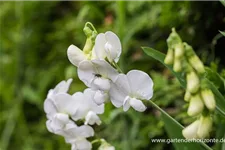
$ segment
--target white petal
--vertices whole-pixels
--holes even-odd
[[[83,125],[78,127],[76,132],[77,136],[82,137],[87,137],[85,138],[89,137],[94,136],[94,131],[92,127],[87,125]]]
[[[95,46],[94,47],[95,53],[97,57],[97,58],[101,59],[105,59],[106,55],[105,50],[105,43],[107,42],[105,38],[105,35],[102,33],[101,33],[97,35],[95,42]]]
[[[47,120],[46,122],[46,126],[49,132],[54,133],[54,131],[51,126],[51,122],[53,122],[51,120]]]
[[[57,112],[57,110],[52,100],[48,98],[44,101],[44,110],[47,115],[48,119],[52,119],[53,117]]]
[[[95,71],[96,73],[101,75],[104,78],[112,80],[114,82],[117,78],[119,74],[109,63],[104,60],[92,60],[92,62],[94,65],[96,69]]]
[[[149,100],[153,95],[153,82],[151,78],[150,78],[148,74],[142,71],[136,70],[132,70],[127,73],[127,78],[128,78],[132,93],[132,96],[137,98]]]
[[[137,111],[141,112],[145,111],[147,107],[141,102],[143,101],[133,98],[131,98],[130,101],[130,105]]]
[[[78,76],[81,81],[83,81],[86,86],[91,87],[91,84],[95,78],[96,72],[94,67],[91,61],[83,61],[79,64],[78,71]]]
[[[49,95],[47,96],[52,95],[51,97],[58,93],[67,93],[67,92],[69,89],[71,82],[72,84],[73,79],[69,78],[71,79],[69,79],[66,81],[62,81],[57,84],[53,90],[53,91],[50,90],[48,94]]]
[[[96,114],[100,114],[104,113],[104,104],[98,105],[94,102],[94,99],[95,91],[94,91],[89,88],[87,89],[85,89],[84,93],[86,101],[87,100],[86,104],[87,102],[86,107],[87,105],[89,106],[89,110],[95,112]]]
[[[97,90],[94,95],[94,102],[98,105],[100,105],[104,103],[108,98],[108,94],[102,91],[98,90]]]
[[[86,97],[85,97],[83,93],[79,92],[76,92],[76,93],[72,95],[73,99],[76,103],[77,104],[73,105],[74,109],[76,109],[76,110],[75,114],[71,116],[73,120],[74,118],[75,122],[76,120],[83,119],[86,115],[89,110],[89,106],[90,107]]]
[[[110,80],[109,79],[105,79],[100,77],[97,77],[93,80],[92,85],[91,87],[95,90],[108,91],[110,88]]]
[[[111,101],[115,107],[120,107],[122,106],[124,101],[126,97],[127,96],[128,96],[130,92],[130,88],[128,80],[126,76],[127,75],[121,74],[120,74],[114,84],[111,84],[111,88],[110,89],[109,94]]]
[[[72,150],[91,150],[92,148],[92,144],[84,138],[82,139],[77,139],[75,143],[72,144]]]
[[[78,66],[81,61],[86,60],[86,56],[84,55],[83,51],[82,51],[77,47],[74,45],[70,45],[67,51],[67,55],[69,60],[73,65]]]
[[[89,125],[87,124],[94,125],[96,123],[98,125],[102,124],[101,123],[101,122],[100,118],[96,115],[97,114],[92,111],[89,111],[85,118],[85,125]]]
[[[56,106],[58,111],[62,113],[66,113],[70,115],[74,115],[76,112],[76,107],[77,103],[73,98],[72,96],[66,93],[58,93],[60,94],[56,94],[54,98],[55,107]]]
[[[107,57],[112,60],[115,60],[115,62],[118,62],[118,59],[121,53],[121,44],[119,39],[116,34],[110,31],[109,31],[105,33],[105,35],[107,42],[105,46],[105,49],[107,53]]]
[[[123,104],[123,110],[126,111],[130,108],[130,98],[131,97],[127,96],[126,97]]]

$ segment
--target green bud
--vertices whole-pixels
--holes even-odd
[[[182,130],[182,134],[186,139],[190,139],[197,138],[197,131],[199,127],[200,122],[201,121],[197,120]]]
[[[201,90],[201,95],[204,103],[207,108],[211,111],[215,110],[216,104],[215,100],[214,95],[210,89],[203,89],[205,90]]]
[[[204,109],[204,105],[202,100],[199,94],[197,94],[191,97],[187,113],[188,113],[189,116],[195,116],[201,113],[202,113],[203,109]]]
[[[192,94],[191,96],[191,93],[186,90],[184,97],[184,100],[187,102],[189,102],[191,98]]]
[[[87,37],[85,45],[83,49],[83,51],[88,58],[91,58],[92,52],[91,52],[94,46],[96,37],[97,36],[97,32],[93,25],[89,22],[88,21],[85,25],[84,29],[83,30],[84,32]]]
[[[167,44],[169,48],[173,48],[176,44],[182,43],[182,41],[180,37],[177,33],[175,29],[176,28],[172,28],[172,31],[167,40]]]
[[[188,60],[193,68],[200,74],[203,74],[205,71],[203,63],[201,61],[198,56],[194,55],[195,56],[190,57]]]
[[[183,56],[184,52],[184,48],[183,43],[180,43],[178,44],[174,47],[175,51],[175,60],[177,58],[181,58]]]
[[[174,61],[173,70],[176,72],[180,72],[182,69],[182,64],[180,59],[179,58],[175,58]]]
[[[173,64],[174,54],[173,49],[169,48],[166,56],[164,60],[164,63],[169,65],[172,64]]]
[[[185,54],[187,57],[188,58],[192,57],[192,56],[196,55],[192,47],[186,43],[184,41],[183,46],[184,44]]]
[[[206,116],[201,116],[200,121],[199,127],[197,132],[197,136],[200,138],[204,138],[208,136],[210,131],[211,131],[212,127],[212,120],[210,116],[208,115]]]
[[[191,72],[187,74],[186,78],[187,82],[187,89],[189,92],[194,94],[195,93],[198,91],[200,85],[200,81],[198,75],[193,71],[191,71]]]

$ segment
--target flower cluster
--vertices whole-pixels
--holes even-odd
[[[198,118],[191,124],[182,131],[184,137],[188,139],[195,138],[205,138],[209,133],[212,127],[212,120],[210,116],[211,112],[215,110],[216,103],[215,102],[214,95],[211,90],[207,86],[207,85],[204,81],[203,76],[205,72],[204,65],[195,53],[191,46],[190,47],[187,43],[183,43],[181,39],[174,29],[172,29],[172,32],[167,40],[168,47],[168,51],[166,57],[164,61],[167,64],[173,64],[173,70],[176,72],[181,72],[183,71],[186,75],[186,79],[187,83],[186,88],[186,92],[184,96],[184,100],[189,103],[189,108],[188,106],[187,114],[192,117]]]
[[[81,92],[77,92],[72,95],[68,94],[67,92],[72,81],[72,79],[60,82],[55,88],[50,90],[44,103],[44,108],[48,119],[46,123],[48,130],[53,133],[63,136],[66,142],[72,144],[72,150],[88,150],[92,148],[92,144],[86,139],[94,135],[94,131],[91,125],[95,124],[100,125],[101,121],[98,115],[104,113],[104,104],[109,101],[116,107],[122,107],[125,112],[131,107],[137,111],[142,112],[146,110],[146,107],[141,100],[149,100],[153,94],[153,82],[149,75],[144,72],[137,70],[130,70],[127,74],[123,74],[117,63],[119,60],[122,50],[120,41],[116,34],[110,31],[103,33],[97,34],[97,32],[91,23],[85,23],[84,32],[86,34],[87,38],[84,48],[82,50],[74,45],[70,45],[67,51],[68,58],[71,63],[78,68],[78,77],[88,88]],[[99,140],[102,144],[98,149],[114,149],[114,147],[110,145],[104,140]],[[76,121],[83,121],[83,125],[78,126]]]

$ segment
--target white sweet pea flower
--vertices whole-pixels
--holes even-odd
[[[130,106],[134,108],[136,111],[140,111],[141,112],[145,111],[146,107],[142,102],[141,100],[149,100],[153,95],[153,82],[151,78],[144,72],[137,70],[132,70],[127,73],[127,75],[121,74],[118,77],[114,84],[112,84],[109,93],[110,98],[114,106],[119,107],[123,106],[124,111],[128,110]]]
[[[78,76],[80,80],[84,82],[85,85],[93,89],[94,90],[108,91],[110,88],[111,81],[115,81],[118,75],[118,72],[108,63],[104,60],[94,60],[90,61],[83,61],[79,64],[78,71]]]
[[[110,31],[105,32],[107,33],[102,33],[98,34],[95,41],[95,45],[94,48],[97,58],[101,59],[105,59],[106,58],[111,62],[116,61],[114,62],[118,62],[119,58],[121,54],[121,44],[119,39],[116,34]]]
[[[74,100],[75,102],[76,100],[76,105],[74,105],[74,110],[75,108],[76,112],[75,114],[71,116],[73,120],[77,121],[77,120],[86,118],[85,119],[85,124],[89,124],[91,125],[95,124],[95,123],[99,125],[101,122],[100,118],[96,115],[98,114],[102,114],[104,111],[104,104],[98,105],[94,102],[93,98],[96,92],[88,88],[83,93],[79,92],[78,92],[73,95],[72,96]]]

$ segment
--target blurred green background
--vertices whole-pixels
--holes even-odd
[[[45,125],[46,118],[43,108],[43,103],[49,89],[54,87],[60,81],[70,78],[74,79],[70,92],[71,94],[77,91],[81,91],[86,88],[82,82],[78,80],[76,68],[68,61],[66,51],[71,43],[83,49],[86,38],[83,32],[84,24],[88,21],[92,22],[99,33],[110,30],[116,33],[121,40],[123,51],[119,64],[125,73],[132,69],[137,69],[142,70],[150,74],[154,81],[154,95],[153,100],[161,107],[182,124],[186,125],[193,121],[193,118],[188,117],[186,113],[187,106],[183,100],[183,95],[184,91],[180,86],[177,80],[171,75],[169,71],[156,61],[143,53],[140,46],[147,46],[152,47],[164,53],[167,52],[166,40],[170,32],[172,27],[175,27],[183,40],[192,45],[198,55],[203,61],[207,65],[225,77],[225,39],[218,31],[225,31],[225,6],[220,2],[190,2],[186,1],[180,2],[155,2],[151,1],[129,2],[124,2],[120,1],[116,2],[85,1],[81,2],[70,1],[64,2],[59,1],[43,2],[4,2],[0,1],[0,8],[0,109],[0,150],[70,150],[70,145],[65,143],[63,138],[48,132]],[[110,104],[107,103],[105,113],[101,116],[103,124],[95,127],[96,136],[103,138],[120,150],[143,150],[154,149],[158,150],[165,149],[170,150],[174,149],[172,144],[160,143],[152,143],[150,139],[155,138],[168,138],[167,134],[164,129],[164,124],[160,119],[160,114],[149,104],[145,104],[149,107],[143,114],[130,109],[126,114],[120,109],[116,109]],[[221,120],[220,115],[215,115],[215,122],[211,137],[223,137],[225,132],[225,120]],[[221,143],[207,143],[215,149],[221,149]]]

